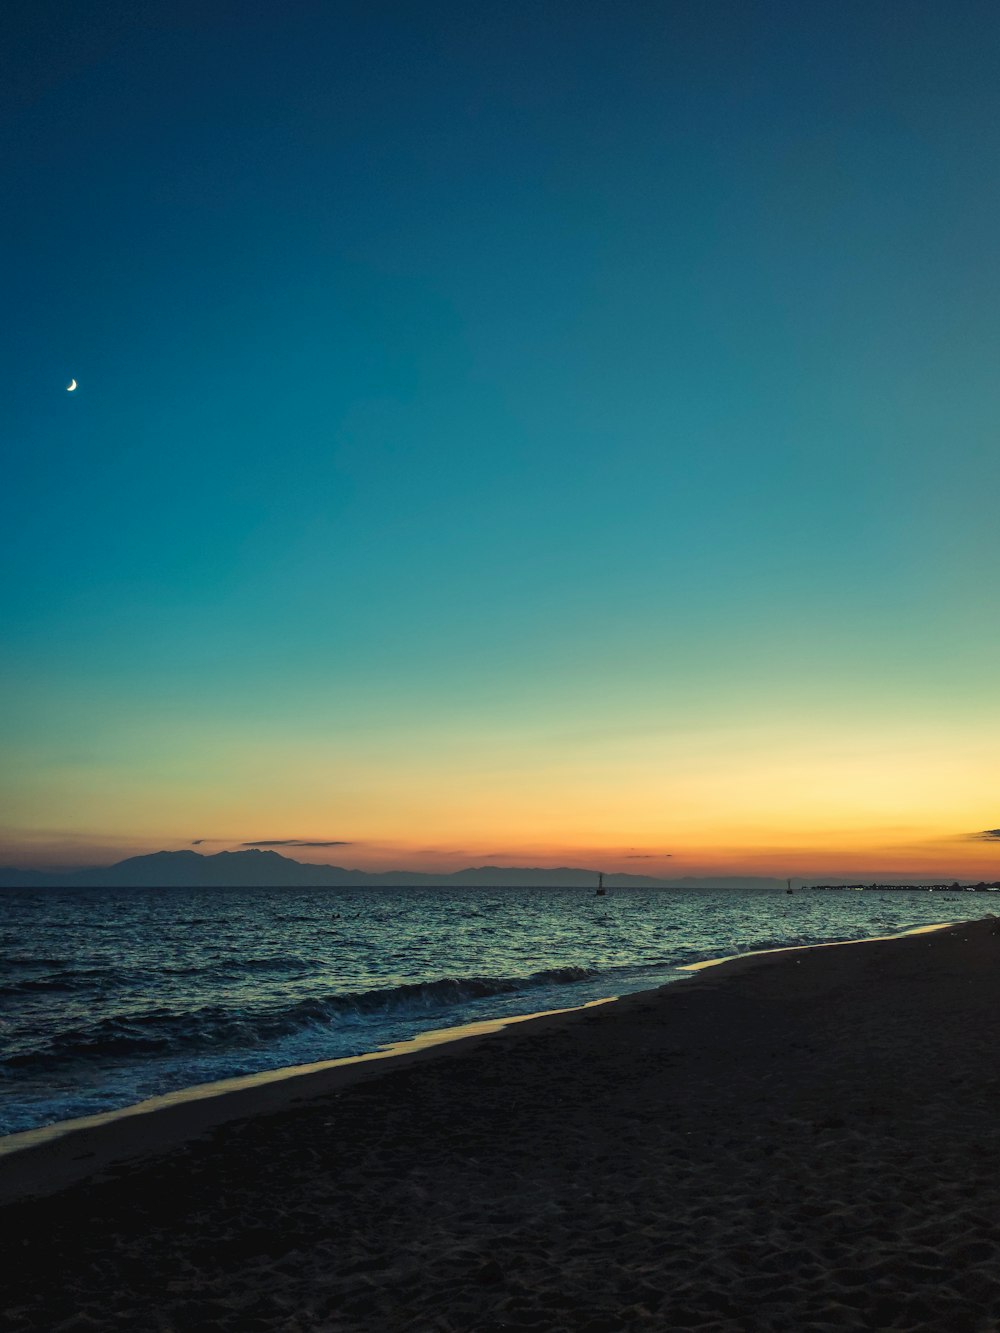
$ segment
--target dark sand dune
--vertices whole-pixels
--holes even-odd
[[[388,1062],[332,1093],[216,1128],[206,1137],[45,1197],[7,1204],[0,1217],[6,1242],[2,1328],[30,1330],[410,1330],[609,1332],[664,1329],[774,1330],[907,1329],[973,1333],[1000,1328],[1000,939],[991,920],[897,941],[783,953],[712,968],[686,984],[559,1019],[539,1020],[400,1068]],[[145,1130],[154,1144],[156,1115]]]

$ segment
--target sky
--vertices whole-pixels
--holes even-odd
[[[170,0],[89,5],[15,0],[0,17],[0,143],[3,249],[0,408],[3,454],[0,862],[39,867],[99,864],[162,847],[221,851],[254,840],[342,844],[296,848],[296,858],[372,869],[571,864],[656,874],[1000,874],[1000,622],[997,613],[1000,355],[1000,12],[980,0],[783,0],[274,3]]]

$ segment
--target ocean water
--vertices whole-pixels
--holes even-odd
[[[679,968],[690,962],[771,947],[865,938],[932,922],[984,915],[997,901],[961,892],[759,892],[611,890],[601,899],[590,889],[284,889],[42,890],[0,892],[0,1135],[128,1105],[145,1098],[212,1080],[372,1051],[418,1033],[477,1020],[568,1007],[688,978]]]

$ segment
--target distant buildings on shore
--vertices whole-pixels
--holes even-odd
[[[889,890],[898,891],[917,891],[980,892],[1000,890],[1000,881],[961,884],[959,882],[927,884],[897,883],[815,884],[808,887],[818,891],[872,890],[883,891]]]

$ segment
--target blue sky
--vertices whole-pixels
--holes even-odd
[[[823,718],[933,730],[945,754],[996,733],[997,628],[988,593],[996,573],[997,418],[1000,20],[990,4],[377,4],[72,6],[39,3],[9,10],[3,140],[6,252],[2,409],[8,484],[3,523],[6,735],[16,754],[10,846],[95,835],[122,847],[169,842],[206,804],[189,779],[238,739],[265,755],[247,810],[266,805],[268,763],[280,745],[286,772],[321,738],[329,769],[369,771],[366,802],[350,811],[373,839],[415,846],[417,817],[389,775],[434,759],[439,807],[463,784],[468,766],[438,753],[444,734],[521,736],[524,762],[569,733],[725,725],[808,736]],[[274,835],[339,835],[343,793],[333,786],[301,830],[283,809]],[[242,762],[217,774],[235,837]],[[989,820],[979,761],[969,761],[969,821]],[[699,763],[697,745],[662,753],[677,783]],[[186,755],[161,828],[171,735]],[[483,840],[527,840],[515,808]],[[552,847],[579,846],[579,831],[555,822]],[[615,794],[648,781],[642,766],[618,776]],[[933,825],[934,787],[912,818]],[[666,810],[661,842],[678,841]]]

